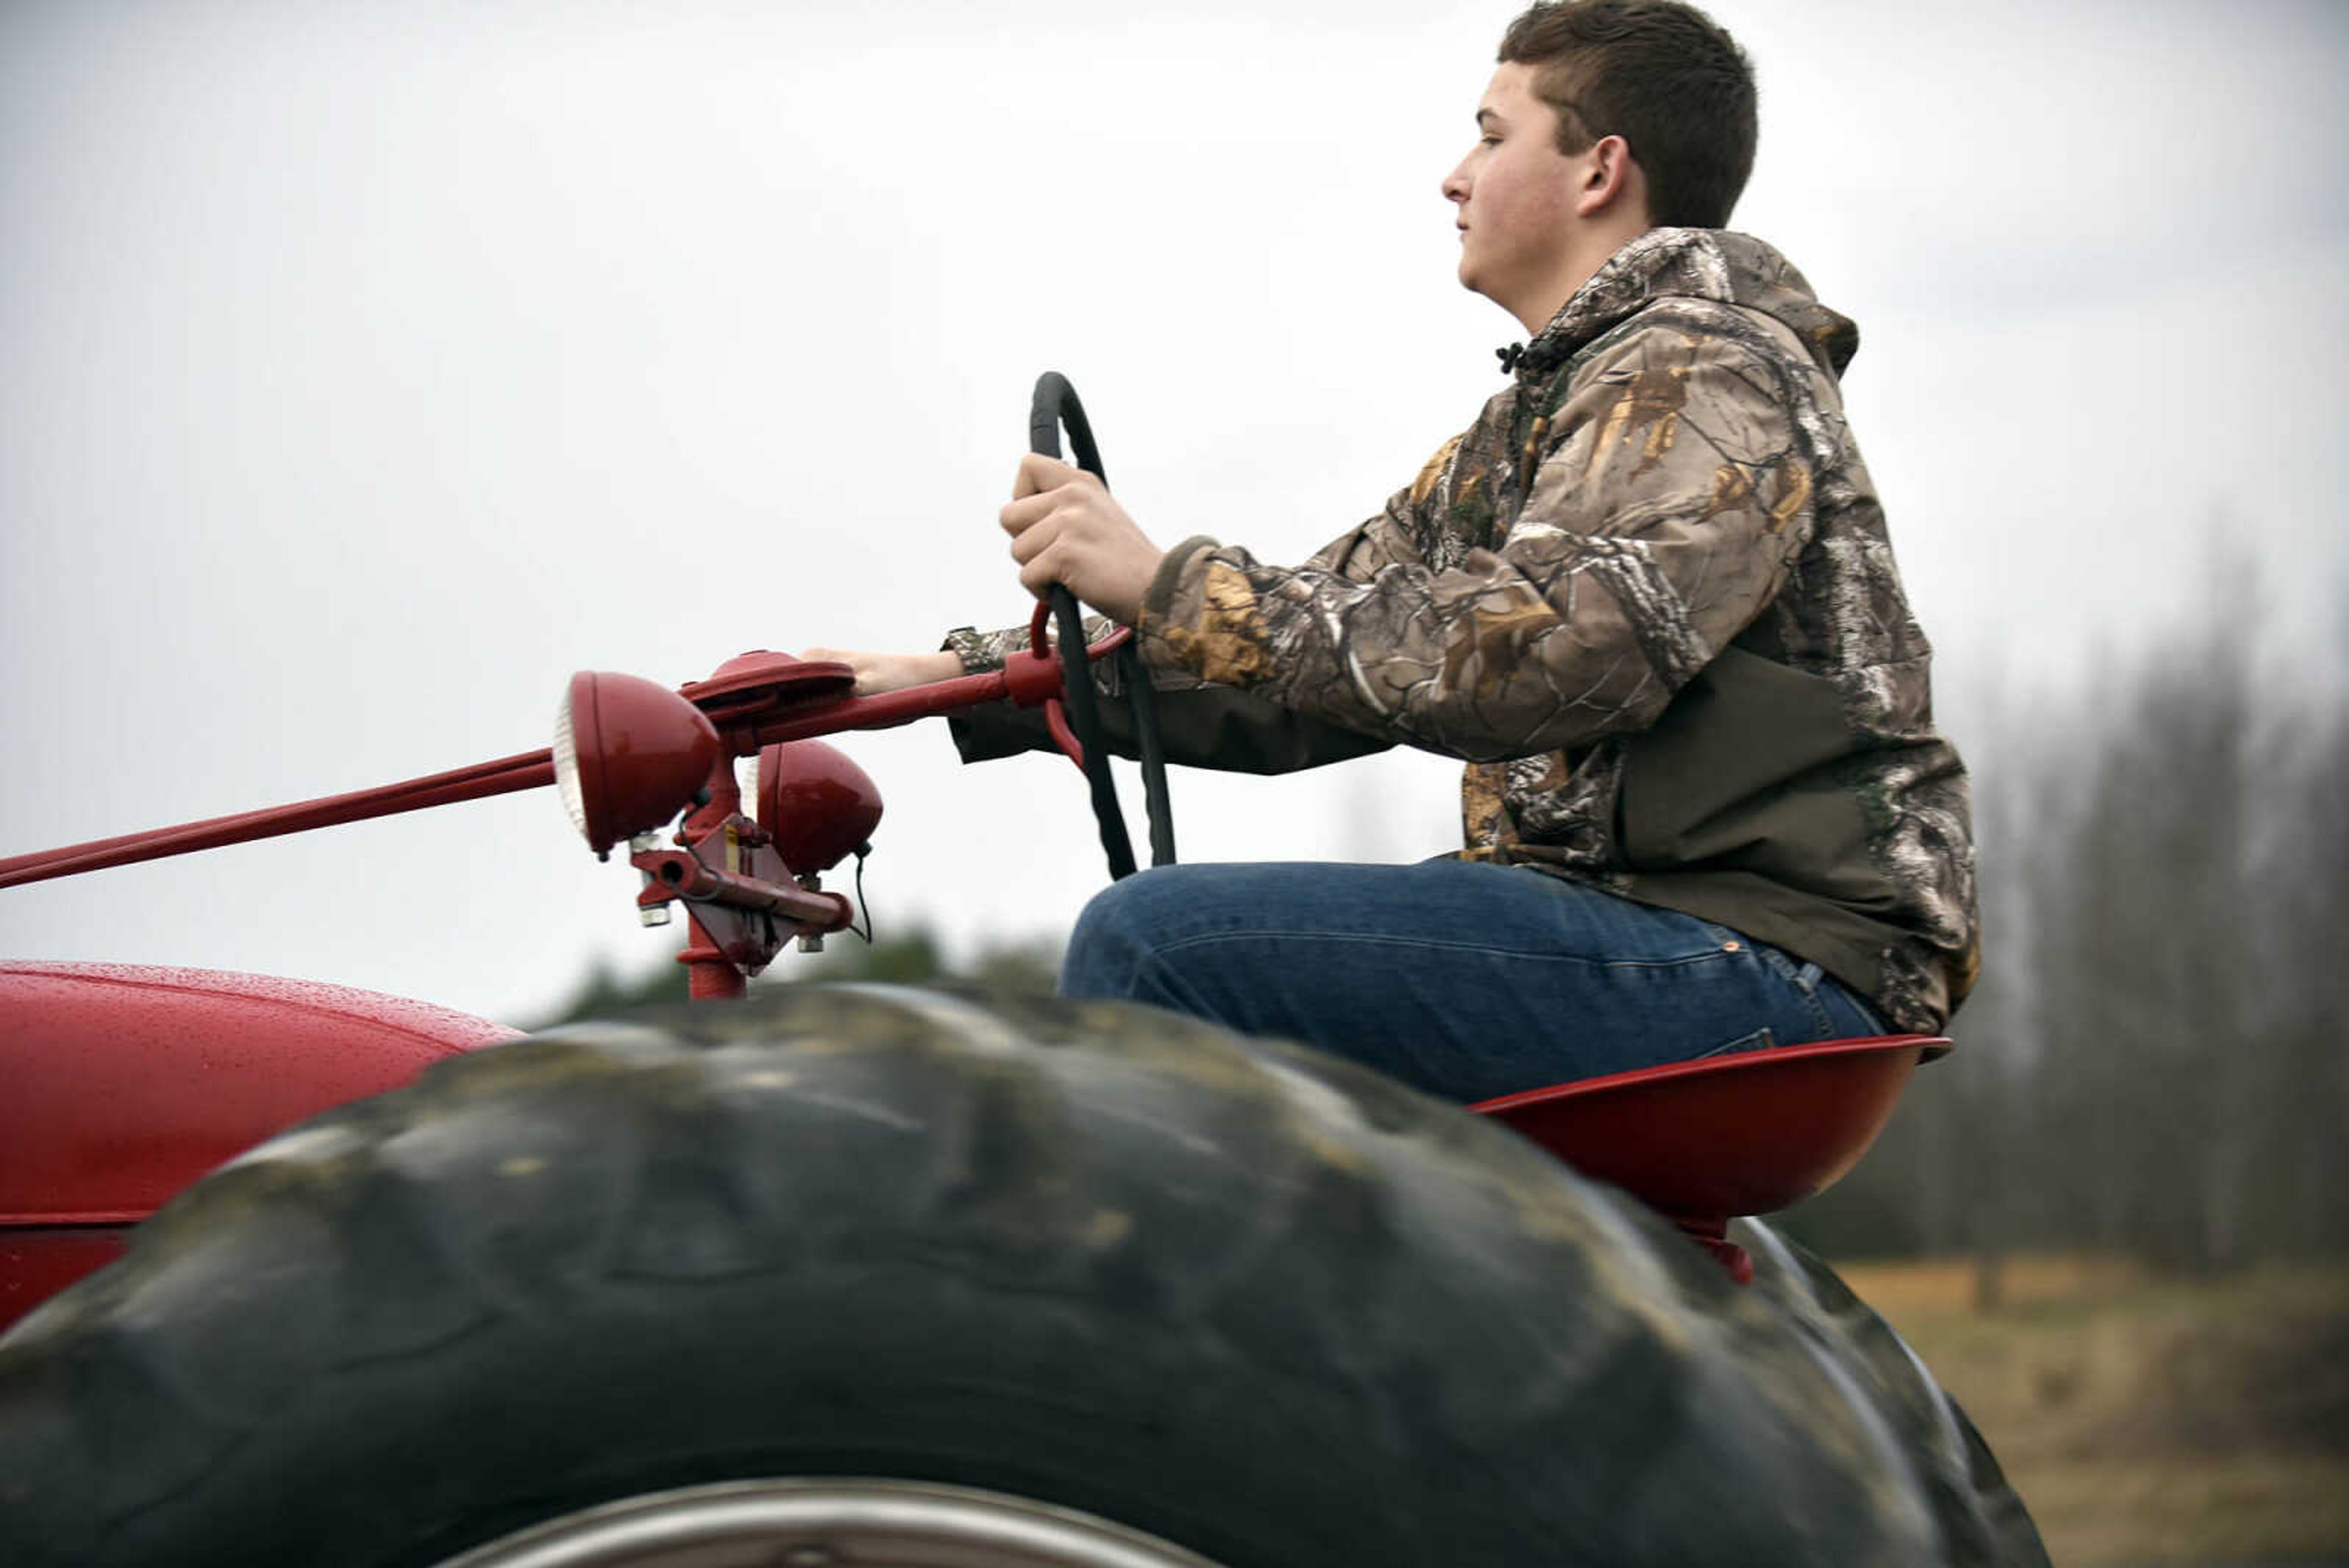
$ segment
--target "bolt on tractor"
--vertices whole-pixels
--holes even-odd
[[[599,857],[625,846],[647,924],[683,912],[692,1003],[523,1035],[442,1008],[330,985],[165,967],[0,961],[0,1563],[34,1565],[323,1563],[413,1568],[1223,1568],[2044,1563],[2030,1521],[1975,1431],[1894,1334],[1819,1262],[1754,1219],[1819,1190],[1856,1162],[1937,1040],[1910,1035],[1769,1049],[1537,1090],[1464,1110],[1326,1055],[1132,1005],[992,998],[957,989],[745,985],[791,944],[851,929],[855,901],[823,880],[877,830],[878,791],[823,738],[1004,702],[1036,709],[1093,781],[1114,870],[1133,864],[1108,780],[1090,661],[1116,656],[1063,606],[1057,651],[1039,609],[1029,650],[999,671],[860,698],[847,667],[757,651],[677,690],[622,673],[574,676],[549,748],[353,794],[0,861],[0,887],[550,784]],[[1047,377],[1032,432],[1100,469],[1073,393]],[[1138,712],[1158,858],[1172,855],[1163,780]]]

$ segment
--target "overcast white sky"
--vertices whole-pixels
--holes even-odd
[[[1509,4],[887,6],[334,0],[9,0],[0,26],[0,855],[383,782],[543,744],[567,674],[589,667],[686,681],[746,647],[931,646],[948,626],[1023,618],[993,514],[1019,450],[1034,374],[1063,369],[1086,396],[1119,494],[1162,542],[1205,531],[1293,560],[1367,514],[1498,385],[1491,351],[1516,325],[1453,282],[1455,239],[1437,182],[1460,154]],[[2095,688],[2097,650],[2147,646],[2199,599],[2218,551],[2251,556],[2264,585],[2244,632],[2307,684],[2349,579],[2339,520],[2349,408],[2349,10],[2335,4],[1724,4],[1714,11],[1755,57],[1764,105],[1761,162],[1736,223],[1784,248],[1865,337],[1847,389],[1961,746],[1994,680],[2023,701]],[[0,953],[183,963],[340,980],[510,1018],[544,1008],[601,952],[637,968],[674,940],[635,925],[632,873],[585,854],[548,792],[0,894]],[[847,742],[890,802],[866,887],[885,929],[926,914],[959,942],[1062,929],[1102,874],[1080,780],[1050,759],[961,770],[935,727]],[[1186,857],[1418,857],[1454,842],[1453,764],[1408,754],[1276,783],[1177,774]]]

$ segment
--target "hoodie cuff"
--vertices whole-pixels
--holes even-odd
[[[1180,662],[1164,645],[1164,636],[1182,579],[1192,561],[1218,544],[1212,536],[1192,535],[1168,549],[1146,589],[1137,613],[1135,631],[1140,649],[1148,663],[1166,668],[1180,668]]]
[[[1002,669],[1016,636],[1019,649],[1027,647],[1025,628],[981,632],[971,627],[962,627],[948,633],[940,645],[941,650],[955,652],[966,675],[985,673]]]

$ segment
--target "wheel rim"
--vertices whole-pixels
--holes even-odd
[[[440,1568],[1217,1568],[1212,1562],[1164,1541],[1092,1515],[995,1492],[918,1482],[861,1480],[751,1480],[703,1486],[628,1499],[543,1522],[447,1561]]]

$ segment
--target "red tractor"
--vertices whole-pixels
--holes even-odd
[[[1749,1220],[1819,1190],[1858,1158],[1932,1041],[1914,1036],[1783,1048],[1537,1091],[1461,1112],[1335,1059],[1143,1009],[895,988],[744,986],[791,940],[848,929],[853,902],[821,879],[874,830],[881,805],[863,771],[817,738],[1005,700],[1033,707],[1090,691],[1075,637],[1056,667],[1038,618],[1034,650],[999,673],[860,700],[843,667],[750,653],[677,691],[625,675],[574,676],[550,749],[336,798],[0,861],[0,886],[552,784],[598,854],[626,844],[647,924],[684,906],[695,1004],[520,1036],[489,1022],[367,992],[191,970],[0,963],[0,1546],[6,1564],[701,1565],[1114,1568],[1804,1563],[2044,1563],[2035,1532],[1978,1436],[1899,1339],[1822,1264]]]

